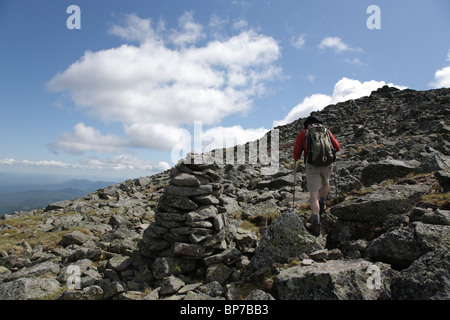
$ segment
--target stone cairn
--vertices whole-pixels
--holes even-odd
[[[220,205],[220,196],[223,190],[220,177],[217,173],[218,166],[204,155],[189,154],[186,158],[178,163],[172,170],[170,183],[165,189],[159,200],[155,214],[155,221],[145,230],[140,246],[140,251],[143,256],[151,259],[150,268],[154,277],[158,279],[177,274],[191,274],[208,278],[208,274],[215,273],[226,274],[232,269],[227,267],[225,263],[235,260],[242,254],[236,248],[228,248],[226,237],[226,224],[225,207]]]

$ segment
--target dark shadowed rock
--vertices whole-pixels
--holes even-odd
[[[375,261],[382,261],[391,264],[397,268],[403,269],[407,267],[417,259],[428,252],[442,248],[450,250],[450,226],[424,224],[420,222],[413,222],[410,226],[392,229],[373,241],[367,250],[368,256]]]
[[[198,206],[198,205],[187,197],[185,196],[179,196],[167,194],[165,194],[160,197],[158,204],[158,209],[162,211],[173,212],[177,212],[180,210],[194,210],[199,207]]]
[[[391,282],[392,299],[405,300],[427,300],[429,299],[450,300],[450,253],[448,249],[438,249],[438,250],[427,253],[411,264],[411,266],[394,276]]]
[[[275,300],[272,295],[263,291],[259,289],[254,289],[256,290],[251,291],[249,295],[244,299],[246,300]]]
[[[403,177],[411,173],[413,173],[420,164],[418,161],[406,161],[390,159],[386,159],[376,163],[370,164],[365,167],[362,171],[362,181],[365,185],[369,185],[373,183],[379,183],[385,180]]]
[[[79,231],[73,231],[73,232],[63,235],[59,243],[61,245],[64,247],[74,244],[78,245],[82,245],[89,240],[91,240],[95,238]]]
[[[439,183],[443,189],[444,192],[446,192],[450,191],[450,171],[439,171],[435,173],[436,178],[438,179]]]
[[[195,260],[182,259],[178,258],[163,257],[157,258],[151,266],[151,270],[153,275],[156,279],[161,279],[168,276],[180,274],[184,273],[189,272],[195,269],[196,265]]]
[[[50,211],[54,210],[63,209],[69,206],[72,202],[68,200],[63,200],[61,201],[55,202],[50,204],[46,207],[45,211]]]
[[[185,173],[181,173],[180,175],[176,176],[171,180],[171,184],[178,186],[185,187],[199,187],[202,183],[193,175]]]
[[[183,196],[185,197],[198,196],[202,195],[211,194],[213,190],[212,189],[212,185],[202,185],[198,187],[182,187],[174,185],[169,185],[165,190],[165,192],[169,195]]]

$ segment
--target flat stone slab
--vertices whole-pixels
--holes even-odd
[[[389,214],[399,214],[404,213],[407,208],[419,200],[420,196],[428,192],[430,186],[422,185],[393,185],[368,193],[364,196],[342,202],[332,207],[330,211],[332,215],[336,216],[341,219],[354,221],[369,222],[376,221],[382,223]]]
[[[360,259],[361,260],[331,260],[324,263],[316,263],[306,266],[295,266],[281,271],[277,276],[275,282],[280,300],[376,300],[384,292],[389,288],[389,280],[387,276],[390,269],[389,265],[378,263],[375,265],[368,261]]]

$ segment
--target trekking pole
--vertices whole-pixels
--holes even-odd
[[[335,191],[335,198],[339,197],[338,196],[338,190],[336,176],[336,166],[337,165],[333,164],[333,173],[334,177]]]
[[[294,167],[293,171],[294,175],[294,179],[293,196],[293,211],[295,207],[295,195],[296,179],[296,173],[297,165],[295,159],[294,161]]]

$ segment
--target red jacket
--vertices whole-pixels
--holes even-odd
[[[295,161],[299,160],[302,153],[303,151],[304,153],[304,157],[306,158],[307,150],[306,143],[306,134],[307,130],[306,129],[302,131],[298,134],[294,147],[293,154],[293,156]],[[341,149],[339,144],[331,132],[330,131],[331,142],[333,147],[336,151],[337,152]]]

